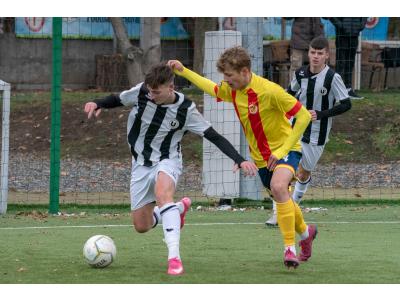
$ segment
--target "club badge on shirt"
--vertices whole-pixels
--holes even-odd
[[[250,103],[249,106],[249,112],[252,114],[256,114],[258,111],[258,106],[254,103]]]
[[[175,129],[179,127],[179,121],[175,119],[171,121],[170,124],[170,129]]]
[[[320,91],[321,96],[322,95],[326,95],[327,93],[327,89],[324,87],[322,87]]]

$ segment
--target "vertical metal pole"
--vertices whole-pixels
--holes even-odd
[[[360,32],[359,35],[358,40],[358,44],[356,52],[354,69],[355,73],[354,76],[355,79],[354,90],[358,90],[360,89],[361,77],[361,64],[362,48],[361,50],[362,44],[362,39],[361,41],[362,32]]]
[[[7,209],[8,197],[8,179],[9,157],[9,126],[10,104],[10,84],[7,83],[0,80],[1,90],[3,90],[3,100],[2,123],[2,132],[1,167],[1,177],[0,210],[0,214],[6,214]]]
[[[219,31],[223,31],[224,30],[223,27],[223,23],[224,17],[218,17],[218,29]]]
[[[59,191],[60,169],[60,138],[61,116],[61,83],[62,61],[62,17],[56,17],[52,19],[53,31],[52,37],[53,41],[53,57],[52,64],[53,68],[52,77],[51,104],[51,141],[50,164],[50,196],[49,213],[53,214],[57,214],[59,210]]]
[[[281,20],[281,40],[285,40],[286,38],[286,19],[282,17]]]
[[[237,19],[237,31],[242,32],[242,46],[247,49],[251,57],[252,71],[258,75],[263,76],[263,18],[259,17],[241,17]],[[240,179],[240,197],[256,200],[264,199],[263,193],[264,189],[259,176],[253,177],[245,177],[241,172]],[[250,155],[247,140],[241,127],[240,140],[240,154],[245,158],[250,159]]]

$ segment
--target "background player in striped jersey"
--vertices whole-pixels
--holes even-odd
[[[302,148],[302,156],[297,173],[298,181],[296,182],[294,191],[292,197],[299,204],[311,180],[311,173],[315,168],[323,152],[325,146],[329,139],[329,135],[332,125],[332,117],[339,115],[347,111],[351,108],[351,103],[349,98],[348,91],[340,75],[326,64],[329,57],[329,44],[327,39],[323,37],[318,37],[311,40],[308,53],[310,64],[299,68],[295,73],[295,77],[288,88],[288,93],[295,95],[311,114],[312,120],[305,131],[301,140]],[[265,224],[276,224],[277,220],[275,211],[273,216]],[[339,101],[336,106],[336,101]]]
[[[237,115],[244,130],[250,149],[250,154],[259,169],[259,175],[265,187],[271,191],[277,203],[279,225],[284,241],[284,263],[288,268],[292,267],[296,268],[299,264],[299,260],[307,260],[311,255],[312,243],[316,233],[315,225],[306,226],[300,208],[290,197],[288,187],[295,174],[301,155],[301,148],[299,140],[311,119],[310,113],[292,96],[287,93],[280,86],[261,77],[251,72],[251,63],[250,56],[243,47],[233,47],[224,51],[217,62],[218,71],[224,74],[224,80],[218,85],[186,68],[179,61],[173,60],[167,63],[176,70],[176,73],[184,77],[215,98],[233,103]],[[299,258],[296,254],[295,239],[295,231],[301,236],[302,243]],[[288,119],[294,115],[298,120],[292,129]]]
[[[183,198],[180,202],[174,203],[174,195],[179,177],[182,171],[181,141],[185,132],[190,131],[206,138],[217,146],[221,151],[234,160],[234,172],[240,167],[246,175],[256,176],[258,169],[254,163],[246,161],[225,138],[217,133],[198,111],[194,103],[186,98],[183,94],[174,91],[174,72],[164,63],[153,67],[145,77],[145,81],[119,95],[110,95],[105,98],[86,103],[84,110],[88,114],[88,118],[94,116],[98,117],[102,108],[110,108],[117,107],[122,105],[132,107],[127,124],[128,143],[133,157],[130,189],[133,224],[137,232],[143,233],[155,227],[159,221],[162,221],[165,242],[168,248],[168,275],[180,275],[184,272],[179,250],[180,230],[184,224],[184,217],[191,204],[191,199]]]

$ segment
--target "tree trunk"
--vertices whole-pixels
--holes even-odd
[[[143,51],[144,57],[142,67],[145,74],[148,71],[152,65],[159,63],[161,59],[161,49],[160,30],[161,24],[160,18],[151,17],[147,18],[141,18],[141,27],[140,42],[140,46]]]
[[[161,56],[160,25],[160,18],[147,18],[143,17],[141,21],[140,48],[131,44],[124,24],[122,18],[110,18],[117,41],[117,43],[127,63],[127,71],[129,84],[132,86],[144,80],[144,75],[150,68],[153,65],[160,62]]]
[[[218,22],[218,18],[212,17],[202,18],[204,17],[200,17],[195,19],[194,26],[194,60],[193,67],[194,71],[200,74],[203,74],[204,53],[205,37],[205,31],[213,31],[217,30]]]
[[[133,86],[142,81],[143,81],[144,75],[142,67],[143,61],[143,50],[131,44],[124,24],[122,18],[110,18],[117,41],[119,47],[127,63],[127,70],[129,85]]]

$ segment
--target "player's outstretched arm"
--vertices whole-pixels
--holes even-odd
[[[242,169],[245,176],[256,176],[258,172],[258,168],[255,164],[254,162],[248,161],[243,161],[240,165],[240,166],[236,163],[234,164],[233,171],[234,172],[238,171],[240,168]]]
[[[96,117],[98,117],[100,115],[101,111],[101,109],[96,106],[98,105],[94,102],[87,102],[85,105],[84,109],[85,113],[87,113],[89,119],[94,115]]]
[[[185,78],[197,86],[197,87],[213,97],[217,97],[216,90],[219,90],[215,87],[218,87],[216,83],[202,76],[187,68],[185,68],[181,62],[177,60],[168,60],[167,65],[171,67],[177,75],[181,76]]]
[[[180,74],[177,72],[183,72],[184,68],[183,64],[180,61],[176,60],[169,60],[167,63],[167,64],[175,73]]]
[[[303,134],[311,120],[311,116],[308,110],[303,106],[299,106],[300,108],[295,115],[296,121],[291,133],[286,140],[282,146],[277,150],[272,153],[278,160],[283,158],[298,141]]]
[[[245,175],[256,176],[258,172],[258,168],[253,162],[247,161],[239,154],[230,142],[211,127],[209,127],[204,133],[204,137],[215,145],[226,155],[232,159],[235,163],[233,170],[235,172],[241,167]]]
[[[316,116],[316,120],[320,120],[323,118],[333,117],[344,113],[345,112],[351,109],[351,103],[350,99],[344,99],[346,100],[341,100],[338,105],[336,105],[330,109],[329,109],[322,111],[315,111]],[[314,122],[314,117],[313,120]]]
[[[87,102],[85,105],[84,110],[88,115],[88,119],[89,119],[93,116],[98,117],[99,116],[101,112],[101,108],[112,108],[120,106],[124,106],[123,105],[119,96],[113,94],[101,99],[97,99],[93,101]]]

